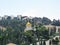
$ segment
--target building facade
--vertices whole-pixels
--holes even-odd
[[[51,34],[51,32],[54,33],[60,33],[60,26],[48,25],[43,25],[49,30],[49,34]]]

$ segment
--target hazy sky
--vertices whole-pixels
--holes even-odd
[[[24,17],[24,15],[29,16],[33,16],[36,17],[34,16],[39,17],[43,17],[43,16],[47,17],[51,19],[60,19],[60,0],[0,0],[0,16],[7,15],[15,15],[13,16],[19,15],[23,15]]]

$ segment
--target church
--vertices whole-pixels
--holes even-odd
[[[30,30],[34,29],[32,28],[32,24],[29,22],[27,22],[26,27],[24,31],[25,32],[29,30]]]

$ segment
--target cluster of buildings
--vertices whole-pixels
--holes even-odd
[[[0,20],[5,19],[3,20],[9,19],[13,20],[11,19],[17,19],[21,20],[22,18],[22,20],[26,19],[30,18],[28,19],[33,19],[33,17],[29,16],[31,17],[19,15],[15,16],[17,17],[5,15],[2,17],[0,15]],[[60,32],[60,26],[48,25],[43,25],[51,32],[56,32],[56,33]],[[28,21],[26,25],[26,27],[25,31],[28,30],[32,30],[32,24]],[[39,19],[37,22],[41,22]],[[35,20],[36,20],[36,19],[35,18]]]
[[[31,19],[33,18],[30,16],[29,17],[27,16],[17,15],[15,18],[12,14],[12,16],[4,15],[2,18],[0,15],[0,20],[5,19],[5,20],[8,19],[12,19],[10,20],[15,19],[19,19],[20,21],[23,17],[23,20],[28,18]]]

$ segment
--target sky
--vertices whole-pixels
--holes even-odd
[[[60,19],[60,0],[0,0],[0,16],[8,15],[11,16],[9,15],[17,16],[18,15],[27,16],[40,17],[47,17],[52,20],[53,19],[57,19],[55,20]]]

